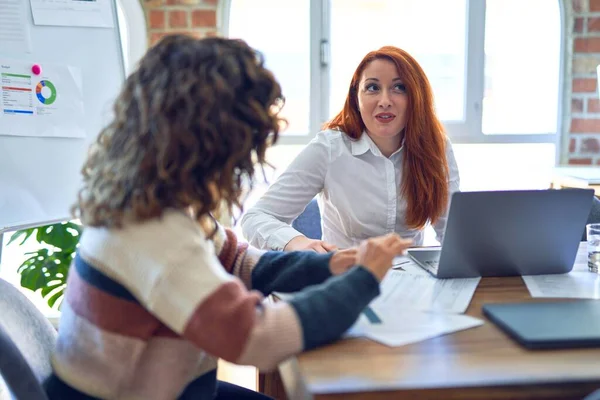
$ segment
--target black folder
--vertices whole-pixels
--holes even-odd
[[[483,314],[519,343],[529,349],[549,349],[587,347],[600,347],[600,300],[578,300],[572,301],[530,303],[485,304],[482,309]]]

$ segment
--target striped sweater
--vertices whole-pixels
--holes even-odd
[[[262,252],[239,242],[232,231],[221,229],[210,241],[196,222],[180,212],[168,211],[162,218],[117,229],[86,227],[81,238],[79,248],[69,275],[60,323],[57,346],[52,358],[53,374],[45,383],[50,399],[212,399],[215,391],[217,358],[269,370],[291,355],[337,339],[353,323],[364,308],[379,292],[377,279],[362,267],[356,267],[342,276],[332,277],[329,271],[330,255],[321,255],[311,252]],[[273,291],[301,291],[290,302],[262,303],[263,296]]]

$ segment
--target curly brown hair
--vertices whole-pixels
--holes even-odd
[[[242,183],[246,181],[250,188],[256,163],[264,165],[266,148],[277,140],[280,127],[285,121],[278,116],[283,100],[280,86],[270,71],[264,67],[263,57],[243,41],[220,38],[195,39],[185,35],[169,35],[149,50],[140,62],[138,68],[127,79],[114,107],[114,120],[98,134],[82,170],[84,183],[72,212],[85,224],[93,226],[121,227],[124,221],[141,221],[161,216],[166,208],[191,209],[198,221],[218,209],[221,201],[226,203],[230,212],[235,205],[241,210]]]

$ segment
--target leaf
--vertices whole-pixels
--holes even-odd
[[[23,236],[25,236],[19,245],[20,245],[24,244],[31,235],[35,232],[37,228],[30,228],[28,229],[20,230],[14,233],[11,237],[7,244],[8,245],[14,242],[18,239]]]
[[[19,266],[18,271],[21,276],[21,286],[41,294],[50,307],[59,307],[62,303],[70,266],[76,251],[82,230],[81,225],[71,222],[67,222],[19,231],[11,237],[11,242],[16,241],[20,238],[24,237],[21,244],[34,234],[41,247],[35,251],[27,252],[28,258]]]
[[[64,289],[62,289],[53,294],[52,296],[47,299],[46,298],[48,305],[52,308],[54,308],[55,303],[60,299],[61,301],[58,306],[60,307],[60,303],[62,303],[62,299],[64,295]]]
[[[69,249],[73,249],[77,246],[79,239],[79,232],[66,223],[60,223],[58,224],[54,224],[38,230],[37,237],[38,242],[47,244],[63,250]]]
[[[64,286],[64,282],[60,281],[58,283],[50,284],[49,282],[49,285],[43,288],[42,287],[41,294],[44,299],[46,297],[57,288],[60,287]]]

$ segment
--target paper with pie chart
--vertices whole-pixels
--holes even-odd
[[[82,138],[86,136],[84,122],[84,106],[80,71],[76,68],[63,65],[50,64],[39,62],[35,64],[41,65],[42,71],[38,76],[32,73],[32,67],[35,63],[0,59],[0,135],[42,137],[63,137]]]

